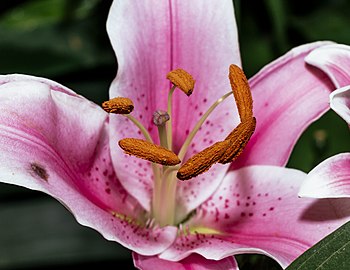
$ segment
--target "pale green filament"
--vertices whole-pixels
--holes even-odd
[[[205,121],[213,110],[223,101],[229,96],[234,93],[231,91],[224,95],[211,105],[211,107],[207,110],[196,124],[192,131],[190,132],[180,150],[178,156],[180,160],[183,160],[188,148],[197,132],[198,132],[200,128]]]
[[[170,118],[167,122],[166,125],[167,131],[167,135],[168,149],[171,150],[172,150],[172,99],[173,93],[176,87],[174,84],[173,86],[170,90],[168,94],[168,101],[167,112]]]
[[[124,114],[122,115],[126,117],[136,125],[144,136],[147,141],[151,143],[154,143],[149,133],[146,129],[139,121],[129,114]]]
[[[159,137],[160,141],[160,145],[165,148],[169,149],[169,147],[167,137],[166,125],[164,124],[162,125],[157,126],[158,130]]]

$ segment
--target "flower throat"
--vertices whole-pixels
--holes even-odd
[[[156,110],[153,114],[153,123],[157,126],[158,130],[160,145],[155,144],[146,128],[136,119],[130,114],[134,108],[132,100],[125,97],[117,97],[103,103],[102,106],[107,113],[119,114],[129,119],[140,130],[145,139],[129,138],[125,138],[119,141],[119,146],[123,149],[125,153],[151,162],[154,176],[154,182],[152,204],[151,219],[160,226],[175,225],[176,195],[177,180],[189,180],[209,170],[211,166],[217,163],[225,164],[234,161],[242,152],[254,132],[256,124],[256,120],[253,114],[253,103],[249,85],[246,77],[241,69],[235,65],[229,66],[229,78],[232,90],[224,95],[213,103],[200,119],[189,133],[182,146],[177,154],[172,151],[172,98],[175,90],[179,89],[189,97],[192,93],[195,85],[195,81],[191,75],[182,69],[177,69],[172,71],[167,74],[167,78],[172,84],[168,97],[167,111]],[[234,96],[240,118],[240,124],[222,141],[218,141],[191,157],[184,163],[183,160],[193,139],[200,128],[215,108],[231,94],[235,95]]]

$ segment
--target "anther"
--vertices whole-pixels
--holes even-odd
[[[247,78],[241,68],[237,66],[232,64],[229,68],[229,78],[231,86],[237,106],[241,121],[250,120],[253,116],[253,102],[251,93]]]
[[[211,166],[219,161],[223,154],[224,154],[230,143],[229,139],[224,141],[221,141],[216,143],[196,154],[186,161],[186,163],[178,170],[177,174],[177,178],[181,180],[187,180],[197,176],[210,169]]]
[[[120,114],[128,114],[132,112],[134,108],[134,106],[132,100],[128,98],[122,97],[117,97],[107,101],[103,102],[102,107],[105,111],[109,113]]]
[[[165,124],[170,118],[169,114],[166,111],[158,110],[153,113],[153,123],[157,126],[161,126]]]
[[[256,125],[256,121],[255,117],[254,117],[249,120],[242,122],[226,137],[225,141],[229,141],[230,142],[228,147],[218,162],[222,164],[225,164],[233,161],[242,153],[244,149],[251,137],[254,132]]]
[[[161,164],[167,166],[173,166],[178,164],[181,162],[177,155],[173,152],[165,148],[151,143],[140,139],[130,138],[126,138],[119,141],[119,145],[127,154],[131,155],[150,161],[154,163]]]
[[[190,96],[192,94],[194,87],[195,81],[191,75],[189,73],[182,69],[176,69],[172,71],[170,71],[167,75],[167,79],[169,79],[174,85],[180,89],[188,96]]]

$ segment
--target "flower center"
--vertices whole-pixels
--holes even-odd
[[[168,73],[167,78],[171,81],[173,85],[168,94],[168,104],[167,111],[158,110],[153,113],[153,123],[157,126],[158,130],[160,145],[156,145],[148,132],[141,123],[130,114],[135,106],[130,99],[122,97],[117,97],[103,103],[102,106],[106,112],[120,114],[130,119],[132,123],[138,127],[143,135],[145,139],[126,138],[119,141],[119,145],[126,153],[151,162],[154,176],[154,181],[151,216],[152,222],[160,226],[175,225],[176,201],[176,189],[178,180],[189,180],[205,172],[210,169],[213,164],[220,163],[224,164],[234,161],[242,152],[252,135],[255,129],[256,121],[253,115],[252,98],[247,79],[241,69],[237,66],[231,65],[229,69],[229,77],[232,90],[214,102],[199,120],[188,135],[181,148],[177,154],[172,151],[172,99],[175,89],[180,89],[189,97],[192,93],[194,88],[195,82],[190,74],[181,69],[176,69]],[[233,94],[236,102],[241,122],[223,141],[219,141],[191,157],[185,163],[183,160],[193,139],[200,128],[215,108],[231,94]]]

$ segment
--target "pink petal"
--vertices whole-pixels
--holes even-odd
[[[155,256],[149,257],[140,255],[136,253],[133,253],[133,257],[135,266],[139,269],[146,270],[195,270],[237,270],[239,269],[235,259],[231,256],[218,261],[210,260],[206,259],[198,254],[193,254],[178,262],[174,262],[161,259]]]
[[[201,116],[209,107],[212,103],[230,90],[228,75],[229,65],[233,63],[239,64],[240,60],[237,37],[237,32],[232,1],[227,0],[223,1],[218,5],[214,2],[208,1],[204,6],[202,1],[192,1],[184,3],[180,1],[115,1],[112,6],[107,25],[109,35],[118,60],[118,74],[111,86],[110,97],[123,96],[131,98],[135,104],[135,109],[132,115],[139,119],[150,132],[157,143],[157,129],[151,122],[153,112],[158,109],[166,110],[168,90],[172,87],[166,77],[167,73],[176,68],[182,68],[192,74],[196,81],[196,85],[193,95],[189,97],[177,90],[174,95],[173,120],[174,151],[179,150],[187,135]],[[119,178],[123,179],[122,184],[134,197],[138,199],[144,208],[149,210],[153,184],[151,171],[148,163],[124,155],[117,145],[118,140],[127,137],[142,137],[137,129],[121,116],[111,117],[112,154],[113,162]],[[233,98],[223,103],[207,121],[195,138],[186,158],[193,153],[201,150],[215,141],[225,138],[237,123],[238,119]],[[190,203],[189,210],[197,206],[210,195],[213,190],[218,186],[227,167],[218,165],[214,178],[208,174],[203,182],[199,179],[193,181],[193,187],[186,183],[179,187],[181,195],[180,204]],[[198,187],[204,192],[197,193]]]
[[[350,46],[343,45],[339,44],[331,44],[333,45],[324,46],[317,49],[311,52],[305,59],[306,62],[318,68],[327,74],[337,88],[339,88],[350,84],[350,72],[349,68],[350,64]]]
[[[318,42],[297,47],[264,68],[250,80],[254,103],[254,113],[257,120],[257,124],[255,132],[242,155],[232,164],[234,168],[238,168],[248,165],[259,164],[284,166],[287,162],[294,145],[301,134],[309,124],[321,116],[329,108],[328,99],[329,92],[335,88],[326,75],[317,69],[305,64],[304,59],[312,50],[330,43],[322,42]]]
[[[318,241],[347,221],[350,216],[350,200],[318,200],[298,197],[297,192],[306,175],[300,171],[280,167],[266,166],[250,166],[230,173],[226,176],[216,193],[197,210],[196,214],[187,225],[183,225],[184,231],[177,240],[175,244],[161,254],[160,258],[177,261],[193,253],[197,253],[209,259],[218,260],[231,255],[246,253],[256,253],[265,254],[272,257],[285,267],[306,250]]]
[[[159,253],[172,243],[176,235],[176,228],[167,227],[160,229],[150,230],[137,225],[136,221],[145,222],[140,217],[144,216],[143,209],[123,188],[115,176],[110,158],[107,115],[100,107],[53,82],[32,77],[17,75],[15,76],[3,76],[0,85],[0,149],[1,157],[0,178],[2,182],[18,185],[47,193],[58,200],[67,207],[81,224],[93,228],[102,234],[106,239],[116,241],[131,249],[146,255],[153,255]]]
[[[350,125],[350,86],[345,86],[331,93],[330,98],[330,105],[333,110],[337,113]]]
[[[301,188],[299,192],[299,196],[303,197],[326,198],[333,198],[350,197],[350,153],[342,153],[327,159],[314,168],[308,175]]]

